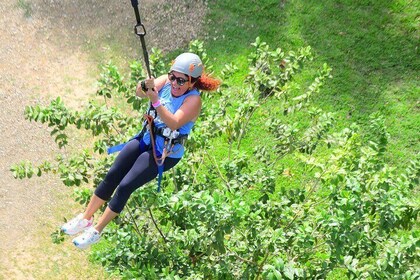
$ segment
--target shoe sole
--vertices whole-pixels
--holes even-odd
[[[88,248],[90,246],[97,243],[99,240],[98,238],[98,240],[92,243],[86,245],[82,245],[75,241],[73,241],[73,244],[78,248],[83,250]]]
[[[82,250],[87,249],[89,245],[82,246],[76,242],[74,240],[73,243],[77,248]]]
[[[86,230],[87,230],[93,226],[89,226],[89,227],[84,228],[79,231],[71,232],[66,231],[65,229],[61,228],[61,232],[63,232],[65,234],[72,236],[82,232]]]

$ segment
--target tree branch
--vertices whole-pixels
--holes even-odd
[[[150,216],[156,228],[160,234],[166,244],[167,242],[167,240],[165,236],[162,232],[158,225],[157,224],[154,218],[153,214],[151,210],[151,207],[149,207],[148,210]]]

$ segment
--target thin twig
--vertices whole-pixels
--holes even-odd
[[[257,266],[259,264],[255,262],[254,261],[243,258],[236,253],[229,250],[230,254],[230,256],[233,256],[238,259],[242,261],[243,262],[253,265]]]
[[[217,172],[219,173],[220,177],[222,180],[228,187],[229,188],[230,186],[228,182],[221,172],[217,164],[217,163],[214,162],[213,158],[209,155],[207,151],[205,151],[206,154],[212,163],[216,168]]]
[[[194,177],[192,183],[192,185],[195,185],[197,181],[198,169],[199,171],[200,167],[204,161],[204,154],[200,154],[202,155],[200,162],[200,164],[198,166],[197,170],[194,170],[193,166],[192,169],[194,173]]]
[[[120,135],[122,135],[122,133],[116,128],[114,123],[111,124],[111,125],[114,130]]]
[[[151,210],[151,207],[149,207],[148,210],[150,216],[156,228],[162,237],[165,243],[167,243],[167,239],[166,238],[160,229],[155,220],[153,214]]]
[[[172,176],[174,187],[175,187],[175,191],[178,192],[178,190],[179,192],[178,187],[175,176],[175,170],[176,169],[172,168]]]
[[[243,258],[236,254],[233,254],[233,256],[234,256],[240,260],[246,263],[254,265],[257,265],[254,261],[246,259]]]
[[[243,129],[241,131],[239,137],[238,135],[238,140],[237,149],[239,150],[241,142],[245,132],[245,128],[248,126],[252,116],[253,116],[257,109],[267,101],[270,96],[274,95],[274,89],[269,92],[259,103],[260,106],[255,106],[252,110],[248,115],[246,119],[245,125],[242,126]]]
[[[263,267],[267,260],[270,254],[271,253],[267,250],[266,249],[266,253],[264,258],[262,262],[260,263],[257,274],[255,278],[255,279],[259,279],[260,277],[260,275],[263,269]]]
[[[306,199],[301,203],[304,204],[306,202],[315,189],[316,186],[318,186],[318,184],[320,181],[320,179],[319,179],[310,187],[312,188],[308,191],[308,195],[304,198]],[[288,229],[294,222],[302,212],[302,210],[301,210],[299,211],[298,211],[290,222],[284,228],[284,229]],[[312,206],[311,204],[310,208]],[[316,201],[315,203],[317,203]]]
[[[129,206],[127,204],[127,208],[130,216],[135,227],[136,231],[140,238],[141,234],[139,228],[135,220],[134,215],[133,215],[131,210]]]

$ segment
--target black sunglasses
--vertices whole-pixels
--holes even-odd
[[[183,86],[187,81],[186,79],[179,77],[177,77],[170,72],[169,74],[168,72],[168,79],[172,82],[176,80],[176,81],[179,86]]]

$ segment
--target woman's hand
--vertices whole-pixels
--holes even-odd
[[[152,77],[138,83],[136,89],[136,96],[140,97],[141,98],[149,98],[152,103],[154,103],[158,101],[158,93],[155,87],[155,79]],[[144,82],[144,86],[146,89],[146,91],[143,90],[142,82],[143,84]]]
[[[147,89],[146,94],[146,95],[153,104],[159,100],[158,93],[158,92],[155,87],[155,80],[153,77],[145,80],[145,85]]]
[[[142,81],[138,83],[136,89],[136,96],[142,98],[146,98],[147,96],[146,92],[144,91],[143,91],[142,87],[142,83],[145,81]]]

